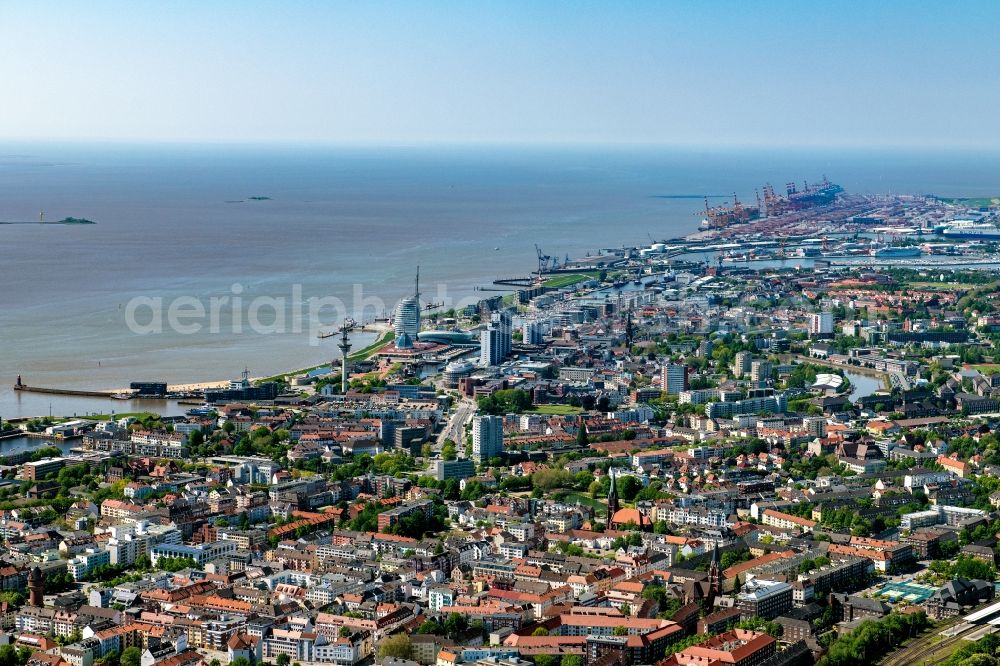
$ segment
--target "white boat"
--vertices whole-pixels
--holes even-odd
[[[994,225],[989,223],[966,221],[958,221],[939,227],[941,235],[947,238],[958,239],[974,239],[990,241],[1000,240],[1000,229]]]

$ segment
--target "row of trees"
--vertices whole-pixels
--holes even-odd
[[[242,435],[232,451],[234,455],[243,456],[263,456],[279,462],[287,454],[289,434],[287,430],[279,429],[272,432],[268,428],[261,427],[256,429],[251,433]]]
[[[783,632],[783,627],[776,622],[767,620],[763,618],[754,616],[738,622],[735,626],[739,629],[757,631],[766,633],[772,637],[777,638],[781,636]]]
[[[442,491],[443,500],[459,500],[476,501],[489,492],[479,480],[467,481],[465,490],[461,490],[461,485],[458,479],[437,480],[433,477],[424,475],[417,478],[417,485],[422,488],[435,488]],[[523,490],[530,489],[530,477],[507,477],[511,479],[523,479],[528,486],[524,488],[516,488],[516,490]],[[503,486],[502,490],[511,490],[510,486]]]
[[[412,538],[420,539],[429,534],[437,534],[445,528],[448,514],[446,506],[442,503],[435,503],[430,516],[425,515],[422,511],[414,512],[399,518],[397,522],[386,530],[389,533]]]
[[[879,523],[873,527],[873,523],[859,514],[856,508],[844,507],[834,510],[823,510],[821,524],[832,529],[850,529],[853,536],[869,536],[874,531],[878,532],[885,529],[885,520],[881,517],[874,518]]]
[[[26,422],[25,426],[29,432],[42,432],[46,427],[55,423],[55,419],[49,416],[41,418],[31,419]]]
[[[157,569],[170,572],[174,572],[190,568],[196,568],[196,563],[191,557],[160,557],[157,562]]]
[[[649,585],[644,588],[642,592],[642,598],[654,600],[658,603],[658,617],[665,619],[670,619],[681,607],[681,600],[675,596],[667,594],[664,585]]]
[[[465,616],[458,613],[450,613],[442,622],[432,619],[425,621],[417,630],[417,634],[430,634],[447,636],[453,639],[458,639],[471,629],[482,631],[483,627],[482,623],[477,621],[470,624]]]
[[[420,539],[426,534],[437,533],[445,528],[447,517],[447,507],[441,502],[436,502],[429,517],[420,512],[416,512],[402,517],[392,526],[387,529],[388,533]],[[366,504],[356,517],[343,521],[343,525],[348,529],[361,532],[373,532],[378,531],[378,515],[391,507],[372,500]]]
[[[858,664],[874,663],[909,638],[916,636],[931,624],[924,611],[911,614],[893,613],[878,621],[866,620],[850,633],[840,636],[831,643],[827,654],[818,662],[819,666],[854,666]]]
[[[799,566],[799,573],[804,574],[827,565],[831,562],[827,556],[819,556],[814,559],[804,559]]]
[[[993,521],[981,524],[971,529],[964,527],[959,534],[959,541],[961,545],[966,545],[977,542],[991,539],[992,536],[1000,532],[1000,518]]]
[[[352,530],[362,532],[373,532],[377,531],[378,525],[378,515],[383,511],[392,508],[373,501],[367,503],[361,511],[352,519],[346,521],[346,528]]]
[[[644,489],[642,484],[636,476],[628,475],[616,477],[615,483],[618,495],[621,500],[628,502],[636,500],[640,494]],[[606,497],[610,489],[610,479],[609,475],[604,475],[601,480],[594,483],[589,487],[591,498]]]
[[[1000,662],[996,655],[1000,655],[1000,634],[990,634],[972,643],[966,642],[943,662],[941,666],[997,666]]]
[[[477,402],[480,413],[494,415],[503,415],[528,411],[533,405],[531,393],[521,389],[500,390],[489,396],[480,397]],[[598,397],[592,394],[571,394],[566,399],[566,404],[588,411],[595,410],[604,412],[610,409],[609,399],[605,396]]]
[[[374,456],[372,463],[373,470],[376,474],[396,477],[405,472],[410,472],[416,470],[416,462],[412,456],[401,450],[389,453],[380,453]]]
[[[16,650],[11,644],[0,646],[0,666],[25,666],[27,663],[32,653],[32,649],[27,647],[22,647]]]
[[[584,661],[582,656],[578,655],[565,655],[560,658],[553,655],[547,655],[541,654],[534,657],[535,666],[584,666]]]
[[[521,389],[509,389],[497,391],[491,395],[481,397],[477,400],[479,411],[484,414],[501,415],[527,411],[532,405],[531,393]]]
[[[959,554],[954,564],[944,560],[935,560],[929,564],[930,570],[946,579],[959,578],[993,581],[995,577],[996,571],[994,566],[970,555]]]
[[[150,572],[153,568],[148,556],[142,555],[131,565],[102,565],[90,570],[84,579],[88,581],[100,581],[115,585],[141,578],[141,572]],[[72,589],[76,582],[70,573],[66,570],[48,573],[44,579],[44,589],[46,594],[58,594]],[[158,560],[156,569],[166,571],[173,572],[196,567],[195,561],[188,557],[163,557]]]
[[[120,653],[114,649],[100,658],[94,660],[95,666],[140,666],[142,651],[137,647],[129,647]]]

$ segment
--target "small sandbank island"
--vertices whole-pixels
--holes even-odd
[[[57,224],[64,225],[93,225],[97,222],[84,218],[70,217],[66,217],[56,221],[50,221],[42,219],[38,221],[0,221],[0,225],[27,224],[36,224],[53,225]]]
[[[273,199],[268,196],[250,196],[245,199],[235,200],[226,200],[225,203],[229,204],[240,203],[244,203],[248,201],[269,201]]]

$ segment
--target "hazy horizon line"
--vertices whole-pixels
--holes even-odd
[[[186,148],[337,149],[504,149],[528,150],[539,149],[572,150],[576,149],[709,151],[713,152],[767,150],[796,152],[812,150],[853,152],[946,153],[1000,153],[1000,145],[883,143],[787,143],[777,144],[763,141],[731,142],[704,142],[553,140],[549,141],[529,140],[353,140],[319,140],[277,139],[271,140],[126,138],[0,137],[0,144],[21,145]]]

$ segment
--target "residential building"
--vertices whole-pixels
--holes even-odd
[[[475,463],[470,459],[463,459],[465,458],[450,461],[440,460],[435,460],[432,465],[434,476],[438,481],[445,481],[449,479],[463,479],[471,477],[475,475]]]
[[[478,463],[482,464],[499,455],[503,452],[503,444],[504,438],[502,417],[498,416],[486,415],[488,416],[478,416],[473,419],[473,457]]]
[[[678,395],[682,392],[688,390],[688,369],[686,365],[673,363],[664,365],[661,371],[661,384],[663,391],[669,395]]]
[[[764,580],[755,578],[750,578],[745,585],[743,591],[737,595],[736,606],[740,611],[743,618],[758,617],[771,620],[788,611],[792,606],[792,586],[786,582]]]
[[[834,330],[834,317],[832,312],[822,312],[809,315],[809,333],[810,337],[832,337]]]

